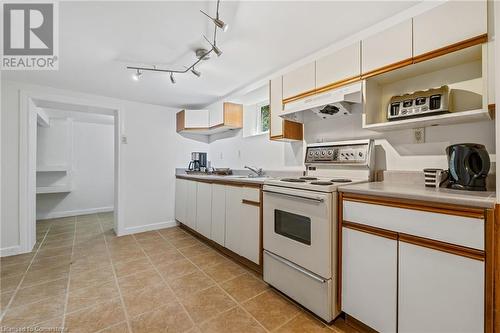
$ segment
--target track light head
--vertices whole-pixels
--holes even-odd
[[[222,51],[213,43],[204,35],[203,34],[204,39],[211,45],[212,49],[218,57],[222,54]]]
[[[217,18],[214,18],[209,15],[202,10],[199,11],[204,14],[206,16],[219,28],[225,32],[228,29],[228,25],[218,17],[218,12],[217,14]]]
[[[191,68],[191,72],[196,76],[199,77],[201,76],[201,72],[200,72],[193,68],[192,70]]]
[[[176,82],[175,78],[172,72],[170,74],[170,79],[172,84],[175,84]]]
[[[141,78],[142,73],[138,68],[137,71],[132,75],[132,79],[135,81],[139,81],[140,77]]]

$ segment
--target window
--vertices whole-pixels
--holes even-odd
[[[269,131],[270,121],[270,107],[269,105],[266,101],[265,103],[261,103],[257,104],[257,110],[256,114],[257,118],[256,125],[257,123],[257,133],[265,133]]]

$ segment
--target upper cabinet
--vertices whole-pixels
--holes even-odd
[[[283,76],[283,101],[299,95],[309,92],[314,92],[315,86],[315,62],[312,62],[284,75]]]
[[[412,20],[407,20],[386,30],[362,40],[362,73],[364,77],[376,75],[389,69],[401,67],[412,63]],[[433,26],[436,30],[436,25],[434,22]]]
[[[335,52],[316,61],[315,72],[316,92],[320,92],[351,81],[359,80],[361,67],[361,43],[358,42]]]
[[[283,89],[283,77],[278,77],[271,80],[269,85],[270,93],[270,140],[299,141],[303,141],[303,124],[283,119],[279,116],[283,109],[283,97],[282,93]]]
[[[208,135],[234,129],[240,129],[243,125],[243,106],[240,104],[225,102],[220,102],[210,106],[208,110],[182,110],[177,113],[177,132],[181,132]]]
[[[484,1],[448,1],[441,5],[433,9],[418,16],[413,19],[413,38],[414,56],[418,56],[475,38],[486,38],[487,30],[487,3]]]

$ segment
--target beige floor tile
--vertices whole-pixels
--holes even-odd
[[[7,310],[2,322],[2,326],[9,327],[25,327],[46,321],[46,320],[63,314],[64,309],[65,297],[60,295],[59,297],[49,298],[22,306],[14,307],[10,307]]]
[[[118,279],[118,283],[121,290],[124,292],[137,290],[155,285],[163,282],[162,277],[154,269],[150,269],[152,270],[143,271],[136,273],[132,275],[128,275],[124,277]]]
[[[187,236],[189,237],[174,239],[170,239],[169,242],[177,248],[181,248],[188,247],[201,244],[202,243],[195,238],[191,236]]]
[[[213,280],[201,271],[198,270],[194,272],[179,278],[173,280],[169,282],[169,284],[176,295],[182,298],[186,296],[207,288],[214,285],[215,283]]]
[[[139,259],[128,261],[119,262],[114,265],[115,271],[117,276],[120,277],[136,273],[136,272],[153,269],[153,267],[148,258],[144,257]]]
[[[170,264],[156,266],[158,270],[166,280],[172,280],[186,275],[194,272],[199,269],[186,259],[182,260],[176,261]]]
[[[228,261],[217,265],[209,266],[203,269],[206,273],[219,283],[226,281],[235,277],[243,274],[248,271],[238,264],[237,264],[232,261]]]
[[[18,306],[26,304],[35,302],[47,298],[52,297],[56,297],[62,295],[66,292],[68,282],[67,278],[60,279],[44,283],[29,287],[19,289],[16,294],[11,306]]]
[[[4,292],[0,293],[0,313],[3,313],[11,299],[14,294],[14,291],[7,291],[9,292]]]
[[[236,307],[219,315],[216,317],[204,323],[199,327],[202,332],[213,333],[239,333],[243,332],[248,333],[254,333],[267,332],[255,320],[242,309],[240,307]]]
[[[88,288],[78,289],[69,293],[68,299],[67,312],[71,312],[87,307],[91,306],[119,297],[118,289],[115,281],[111,281],[101,284],[97,284]]]
[[[16,264],[26,264],[30,263],[34,255],[33,251],[32,253],[17,255],[5,257],[0,258],[0,267],[5,267],[9,265]]]
[[[188,312],[195,323],[200,323],[232,307],[236,306],[236,303],[221,289],[217,286],[212,286],[212,287],[187,296],[182,298],[182,302]]]
[[[57,269],[60,267],[64,267],[68,266],[72,263],[71,256],[72,255],[61,255],[63,256],[48,257],[36,258],[33,262],[30,267],[30,271],[52,269]]]
[[[158,241],[143,243],[140,244],[142,249],[146,252],[147,255],[154,255],[162,252],[171,250],[176,249],[173,245],[169,244],[166,240],[162,239],[163,240]]]
[[[64,240],[59,240],[45,241],[41,244],[40,251],[43,251],[47,249],[63,248],[66,247],[73,246],[73,239],[66,239]]]
[[[131,322],[132,329],[134,333],[149,333],[153,332],[176,333],[186,332],[193,327],[193,324],[185,311],[177,302],[173,302],[153,311],[145,313],[132,319]]]
[[[332,332],[329,328],[322,323],[306,313],[303,312],[283,326],[279,328],[276,332],[281,333],[323,333]]]
[[[136,239],[138,242],[144,241],[161,240],[162,238],[160,234],[156,231],[147,231],[149,232],[145,232],[134,234],[134,236]]]
[[[175,228],[169,228],[158,230],[159,234],[161,234],[164,238],[169,239],[177,239],[189,237],[190,235],[181,229],[177,227],[173,227]]]
[[[249,300],[241,305],[250,313],[268,330],[272,330],[284,324],[298,313],[300,311],[296,306],[274,291],[269,290]]]
[[[162,283],[143,289],[126,291],[122,293],[126,309],[130,317],[134,317],[145,312],[151,311],[161,306],[175,301],[175,297],[166,284]]]
[[[224,282],[221,286],[233,297],[239,302],[242,302],[250,298],[255,296],[269,288],[268,287],[267,284],[248,273],[242,275],[228,281]]]
[[[114,324],[121,322],[125,320],[125,315],[119,299],[115,299],[96,305],[92,307],[83,309],[66,315],[65,322],[65,326],[68,330],[68,332],[94,332],[108,327]]]
[[[200,243],[201,244],[198,244],[193,246],[180,248],[179,250],[182,254],[188,258],[190,258],[201,255],[212,253],[216,253],[216,251],[205,245]]]
[[[37,254],[36,257],[38,259],[46,257],[50,257],[71,254],[72,252],[73,247],[71,246],[63,246],[65,247],[50,248],[44,249],[40,249]]]
[[[0,274],[0,278],[5,278],[24,274],[30,264],[25,262],[26,263],[19,263],[3,266],[1,267]]]
[[[150,259],[154,265],[166,265],[174,262],[180,260],[185,259],[185,257],[176,249],[169,248],[168,250],[162,251],[152,254],[147,253]]]
[[[60,240],[58,241],[72,239],[74,238],[74,233],[73,231],[61,233],[53,234],[50,233],[50,230],[49,232],[45,238],[46,241],[53,241]]]
[[[106,254],[105,256],[99,256],[101,255],[95,256],[93,255],[77,257],[73,259],[71,266],[71,272],[75,274],[84,272],[97,269],[104,269],[111,268],[111,262]]]
[[[55,280],[67,277],[69,275],[70,265],[66,263],[66,265],[41,269],[31,269],[27,272],[21,285],[22,289],[23,288],[46,282]]]
[[[129,332],[127,323],[125,322],[121,322],[123,323],[119,323],[105,329],[101,331],[98,332],[102,333],[127,333]]]
[[[220,254],[215,251],[210,251],[210,252],[196,256],[190,257],[189,258],[192,262],[200,268],[202,269],[219,264],[229,262],[227,258]]]
[[[98,269],[75,274],[71,273],[70,282],[70,292],[80,288],[85,288],[93,286],[114,280],[114,275],[112,271],[111,267],[103,269]]]
[[[31,328],[36,332],[62,332],[63,316],[62,314],[56,317],[40,323],[38,323],[30,327]]]
[[[138,247],[134,248],[132,248],[120,250],[111,251],[111,256],[112,260],[114,263],[122,261],[128,261],[130,260],[144,258],[145,256],[144,252]]]
[[[14,290],[16,289],[23,276],[24,275],[16,275],[18,276],[14,276],[5,278],[0,278],[0,291],[1,293]]]

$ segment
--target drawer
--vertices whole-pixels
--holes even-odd
[[[259,188],[243,187],[241,191],[242,199],[256,202],[260,202],[260,190]]]
[[[484,250],[484,219],[409,209],[405,208],[391,207],[374,204],[343,200],[343,219],[347,221],[362,224],[393,231],[422,237],[481,250]]]

